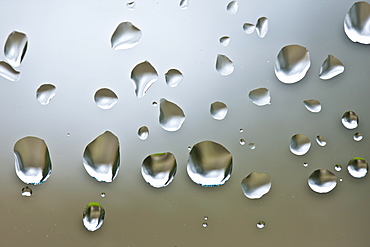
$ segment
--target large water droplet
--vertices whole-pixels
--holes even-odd
[[[180,0],[180,1],[179,5],[181,9],[187,9],[189,5],[189,0]]]
[[[4,54],[7,61],[10,65],[14,67],[18,67],[21,63],[24,57],[27,50],[28,40],[27,35],[21,32],[13,31],[14,32],[10,33],[6,41],[4,48]]]
[[[239,5],[238,7],[238,2],[236,1],[232,1],[230,2],[229,2],[226,8],[228,12],[232,15],[235,15],[238,11]]]
[[[218,102],[213,102],[210,107],[210,113],[213,118],[217,120],[222,120],[226,117],[228,110],[226,104],[225,104],[222,102],[216,101]]]
[[[98,181],[103,182],[112,182],[118,174],[120,162],[119,139],[112,133],[110,131],[106,131],[95,139],[90,143],[86,146],[83,156],[83,164],[87,173]]]
[[[146,140],[148,138],[149,134],[149,129],[145,126],[143,126],[139,128],[138,133],[138,137],[142,140]]]
[[[260,38],[264,38],[266,35],[268,31],[268,19],[266,17],[262,17],[260,18],[259,18],[256,24],[256,29],[257,33]]]
[[[167,71],[165,75],[165,80],[168,86],[173,87],[175,87],[179,85],[183,78],[183,74],[178,70],[176,69],[171,69]]]
[[[142,31],[131,23],[131,22],[126,21],[119,24],[112,35],[111,40],[111,47],[113,50],[128,49],[133,47],[137,45],[141,39],[142,37]]]
[[[348,129],[353,129],[357,128],[359,123],[359,119],[355,112],[351,111],[348,111],[344,113],[341,120],[343,125]]]
[[[318,169],[313,172],[308,179],[308,184],[311,189],[315,192],[320,193],[327,193],[331,191],[336,187],[337,183],[337,179],[335,175],[330,171],[326,169]]]
[[[27,197],[33,196],[32,195],[32,189],[27,186],[26,186],[22,188],[21,195]]]
[[[150,155],[146,157],[142,164],[141,171],[143,177],[145,181],[153,187],[157,188],[161,188],[166,186],[170,184],[174,177],[177,169],[177,165],[176,160],[173,154],[169,152],[165,153],[159,153]]]
[[[224,36],[220,38],[219,41],[222,46],[228,46],[230,42],[230,37],[226,36]]]
[[[135,5],[136,5],[135,1],[131,2],[128,2],[126,5],[128,9],[133,11],[135,9]]]
[[[271,188],[271,178],[267,173],[251,172],[247,177],[242,180],[241,185],[244,195],[250,199],[260,199],[261,197],[269,192]]]
[[[277,77],[280,81],[284,83],[289,84],[295,83],[303,79],[307,72],[310,67],[310,56],[308,51],[305,47],[298,45],[289,45],[282,48],[277,56],[275,64],[275,73]]]
[[[218,186],[222,185],[230,178],[232,170],[232,156],[230,152],[224,147],[222,145],[212,141],[203,141],[194,145],[190,151],[187,166],[187,172],[192,181],[199,185],[207,187],[214,186]]]
[[[352,177],[357,178],[362,178],[366,176],[369,168],[368,165],[368,164],[365,159],[358,157],[352,158],[349,162],[347,167],[348,171]]]
[[[49,104],[50,100],[55,96],[56,92],[56,88],[54,85],[50,84],[43,84],[37,89],[36,96],[37,100],[43,105],[45,105]]]
[[[271,101],[271,98],[269,90],[266,88],[259,88],[257,89],[251,90],[249,93],[249,99],[255,104],[259,106],[269,105]]]
[[[95,231],[99,229],[102,225],[104,221],[105,213],[105,211],[103,207],[99,203],[95,202],[90,202],[92,203],[87,204],[83,212],[83,223],[85,227],[88,231]]]
[[[344,30],[349,39],[354,42],[358,42],[364,44],[370,44],[370,4],[364,1],[360,1],[362,2],[357,2],[352,5],[350,9],[347,13],[344,20]]]
[[[265,222],[263,221],[259,221],[256,226],[258,227],[256,228],[263,229],[265,226]]]
[[[292,136],[290,144],[290,150],[293,154],[298,155],[302,155],[306,154],[309,150],[311,145],[311,141],[310,140],[306,135],[302,134],[294,134],[296,135]]]
[[[3,61],[0,61],[0,75],[5,78],[11,81],[18,81],[20,78],[20,72],[19,72],[14,69],[7,63]]]
[[[107,88],[104,88],[97,90],[94,96],[95,103],[102,109],[109,109],[111,108],[117,103],[118,99],[117,95],[111,90]]]
[[[339,59],[331,55],[328,55],[328,56],[323,63],[320,69],[320,71],[319,78],[325,80],[331,79],[332,78],[344,72],[344,66]]]
[[[338,172],[342,170],[342,166],[340,164],[336,164],[334,167],[337,172]]]
[[[360,133],[358,132],[354,134],[353,139],[358,142],[362,140],[363,139],[363,135]]]
[[[149,88],[158,78],[158,74],[154,67],[147,61],[144,61],[144,62],[137,64],[133,69],[131,73],[131,78],[134,84],[135,92],[137,97],[140,98],[144,96],[146,92]]]
[[[182,109],[176,104],[163,98],[161,98],[160,103],[160,107],[159,122],[162,128],[168,131],[176,131],[181,128],[182,125],[185,120],[185,115]]]
[[[225,76],[230,74],[234,71],[234,67],[233,63],[226,55],[218,54],[216,62],[216,69],[221,75]]]
[[[254,24],[248,23],[244,23],[243,26],[243,31],[247,34],[252,34],[254,32],[255,28],[256,28]]]
[[[320,112],[322,108],[321,104],[318,100],[314,99],[309,99],[311,100],[305,100],[303,101],[304,105],[308,111],[309,110],[311,112],[316,113]]]
[[[317,141],[318,145],[324,147],[322,146],[326,146],[327,142],[321,135],[318,135],[316,138],[316,143]]]

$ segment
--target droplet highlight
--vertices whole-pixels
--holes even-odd
[[[363,135],[360,133],[358,132],[354,134],[353,139],[358,142],[362,140],[363,139]]]
[[[51,99],[55,96],[56,92],[56,88],[54,85],[50,84],[43,84],[37,89],[36,96],[37,100],[41,103],[39,104],[45,105],[49,104]]]
[[[311,146],[311,142],[309,138],[306,135],[302,134],[294,134],[296,135],[292,136],[290,143],[290,150],[293,154],[298,155],[302,155],[306,154],[309,150]]]
[[[176,104],[163,98],[160,101],[160,107],[159,122],[162,128],[167,131],[176,131],[180,129],[185,120],[185,115],[182,109]]]
[[[206,222],[205,222],[201,225],[205,228],[208,227],[208,223]]]
[[[252,34],[254,32],[255,28],[256,28],[254,24],[248,23],[244,23],[243,26],[243,31],[247,34]]]
[[[230,37],[226,36],[224,36],[220,38],[219,41],[222,46],[228,46],[230,42]]]
[[[181,9],[187,9],[189,6],[189,0],[180,0],[180,1],[179,5]]]
[[[309,164],[305,162],[306,163],[303,163],[304,168],[305,167],[308,167],[309,165]]]
[[[306,109],[311,112],[313,113],[317,113],[321,111],[322,107],[320,102],[318,100],[314,99],[310,99],[308,100],[304,100],[303,103]]]
[[[245,141],[244,139],[240,139],[239,144],[240,142],[240,145],[244,146],[246,142]]]
[[[266,17],[262,17],[258,19],[256,25],[256,31],[258,35],[260,38],[264,38],[266,35],[268,31],[268,19]]]
[[[265,222],[264,221],[260,221],[256,224],[257,228],[262,229],[265,227]]]
[[[114,50],[128,49],[133,47],[137,45],[140,41],[142,37],[142,31],[131,23],[131,22],[127,21],[119,24],[112,35],[111,40],[111,48]]]
[[[344,66],[341,61],[332,55],[328,55],[328,56],[323,63],[320,69],[319,78],[323,80],[328,80],[344,72]]]
[[[312,190],[317,193],[327,193],[331,191],[336,187],[337,183],[337,177],[330,171],[326,169],[317,169],[309,176],[308,180],[308,184],[311,189]]]
[[[135,11],[136,3],[134,1],[132,2],[128,2],[126,5],[128,9],[133,11],[134,9]]]
[[[183,79],[183,74],[177,69],[169,69],[165,74],[165,80],[168,86],[173,87],[175,87],[179,85]]]
[[[353,4],[347,13],[344,20],[344,30],[348,38],[353,42],[357,42],[363,44],[370,44],[370,4],[364,1],[360,1]]]
[[[250,199],[259,199],[270,191],[271,187],[271,178],[267,173],[251,172],[248,176],[243,179],[241,183],[242,190],[245,196]]]
[[[102,192],[101,195],[102,198],[105,198],[106,197],[106,193],[104,192]]]
[[[227,105],[222,102],[216,101],[218,102],[213,102],[210,107],[210,113],[213,118],[217,120],[223,120],[226,116],[228,111],[227,106]]]
[[[13,81],[18,81],[20,78],[20,72],[19,72],[14,69],[7,63],[3,61],[0,61],[0,76],[1,76],[8,80]]]
[[[362,178],[366,176],[369,168],[368,165],[367,161],[365,159],[358,157],[354,157],[356,158],[351,159],[348,163],[347,169],[350,175],[355,178]]]
[[[106,110],[111,108],[115,105],[116,105],[118,101],[118,97],[117,96],[113,91],[107,88],[104,88],[97,90],[94,96],[95,104],[96,102],[97,106],[101,108]]]
[[[226,8],[228,12],[232,15],[235,15],[238,11],[239,6],[237,1],[232,1],[230,2],[229,2]]]
[[[21,63],[26,53],[28,44],[28,39],[26,34],[21,32],[15,31],[14,31],[9,34],[4,47],[4,54],[7,61],[12,67],[18,67]]]
[[[326,146],[327,142],[321,135],[319,135],[316,137],[316,141],[318,145],[322,147],[325,146]]]
[[[143,126],[139,128],[138,132],[138,136],[141,140],[145,140],[147,139],[149,135],[149,131],[148,127],[144,126]]]
[[[266,88],[260,88],[252,90],[249,93],[249,98],[254,104],[258,106],[262,106],[269,105],[271,102],[271,98],[269,90]]]
[[[105,213],[105,209],[99,203],[95,202],[90,202],[92,203],[87,204],[83,212],[83,224],[85,228],[89,231],[95,231],[99,229],[102,225],[104,221]]]
[[[158,74],[154,67],[147,61],[144,61],[144,62],[137,64],[133,69],[131,73],[131,78],[134,84],[135,92],[136,96],[139,98],[143,97],[149,88],[158,78]]]
[[[341,120],[344,127],[348,129],[353,129],[357,128],[359,123],[359,119],[356,113],[352,111],[348,111],[344,113]]]
[[[25,197],[29,197],[32,196],[32,189],[27,186],[26,186],[22,188],[21,195]]]
[[[249,143],[248,145],[251,150],[254,150],[256,147],[255,143]]]
[[[334,169],[338,172],[340,172],[342,170],[342,166],[340,164],[336,164],[334,167]]]
[[[230,74],[234,71],[234,67],[233,63],[226,55],[218,54],[216,61],[216,69],[221,75],[226,76]]]

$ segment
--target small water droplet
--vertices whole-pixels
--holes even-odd
[[[222,102],[216,101],[218,102],[213,102],[210,107],[210,113],[213,118],[217,120],[222,120],[226,117],[228,110],[226,104],[225,104]]]
[[[183,78],[183,74],[178,70],[176,69],[171,69],[167,71],[165,75],[165,80],[168,86],[173,87],[175,87],[179,85]]]
[[[246,143],[244,139],[240,139],[239,143],[240,141],[240,145],[245,145],[245,143]]]
[[[352,177],[357,178],[362,178],[366,176],[369,168],[368,165],[368,164],[365,159],[359,157],[355,157],[348,162],[348,166],[347,167],[348,171]]]
[[[234,71],[234,67],[233,63],[226,55],[218,54],[216,61],[216,69],[221,75],[226,76],[230,74]]]
[[[95,231],[99,229],[102,225],[104,221],[105,214],[105,210],[104,209],[99,203],[95,202],[90,202],[92,203],[87,204],[83,212],[83,224],[88,231]]]
[[[358,42],[362,44],[370,44],[370,33],[369,29],[370,17],[370,4],[364,1],[360,1],[353,4],[347,13],[344,20],[344,30],[349,39],[354,42]]]
[[[201,225],[205,228],[209,225],[207,224],[209,223],[205,222]]]
[[[152,106],[156,107],[158,104],[156,101],[153,101],[152,104]]]
[[[191,150],[191,146],[188,146],[188,150],[190,151]]]
[[[145,126],[143,126],[139,128],[138,133],[138,137],[142,140],[146,140],[148,138],[149,134],[149,129]]]
[[[341,171],[342,170],[342,166],[340,164],[336,164],[335,167],[334,167],[337,172]]]
[[[320,112],[322,108],[321,104],[318,100],[314,99],[309,99],[311,100],[305,100],[303,101],[304,105],[308,111],[309,110],[311,112],[316,113]]]
[[[230,37],[226,36],[224,36],[220,38],[219,41],[222,46],[228,46],[230,42]]]
[[[182,125],[185,120],[185,115],[182,109],[176,104],[163,98],[160,101],[160,107],[159,122],[162,128],[167,131],[176,131],[181,128]]]
[[[338,180],[341,182],[344,180],[341,178]]]
[[[242,129],[240,129],[239,132],[241,133],[245,130]]]
[[[142,37],[142,31],[131,23],[131,22],[127,21],[119,24],[112,35],[111,40],[111,47],[113,50],[128,49],[133,47],[137,45],[141,39]]]
[[[247,34],[251,34],[253,33],[255,29],[255,25],[250,23],[244,23],[243,26],[243,31]]]
[[[131,78],[133,82],[135,90],[136,96],[139,98],[143,97],[149,88],[158,78],[158,74],[154,67],[147,61],[144,61],[144,62],[137,64],[133,69],[131,73]]]
[[[14,31],[9,34],[4,47],[4,55],[7,61],[10,65],[14,67],[18,67],[21,63],[24,57],[27,50],[28,43],[28,39],[26,34],[21,32]]]
[[[117,95],[111,90],[107,88],[102,88],[95,92],[94,98],[96,105],[102,109],[109,109],[111,108],[117,103],[118,99]]]
[[[20,78],[20,72],[19,72],[14,69],[7,63],[3,61],[0,61],[0,76],[1,76],[11,81],[18,81]]]
[[[208,220],[208,216],[204,216],[204,220],[207,221]]]
[[[106,193],[104,192],[102,192],[101,195],[102,198],[106,197]]]
[[[260,38],[264,38],[266,35],[268,31],[268,19],[266,17],[262,17],[260,18],[259,18],[256,24],[256,31],[258,35]]]
[[[241,183],[242,190],[245,196],[250,199],[259,199],[270,191],[271,187],[271,178],[267,173],[251,172],[248,176],[243,179]]]
[[[261,229],[265,227],[265,222],[263,221],[259,221],[256,226],[257,226],[257,228]]]
[[[302,155],[306,154],[309,150],[311,146],[311,142],[309,138],[306,135],[302,134],[294,134],[296,135],[292,136],[290,144],[290,150],[293,154],[298,155]]]
[[[226,8],[228,12],[232,15],[235,15],[238,11],[239,5],[238,7],[238,2],[236,1],[232,1],[230,2],[229,2]]]
[[[56,88],[54,85],[50,84],[43,84],[37,89],[36,96],[37,100],[41,103],[39,104],[45,105],[49,104],[50,100],[54,97],[56,92]]]
[[[249,143],[248,145],[251,150],[254,150],[256,147],[255,143]]]
[[[353,139],[358,142],[362,140],[363,139],[363,135],[360,133],[358,132],[354,134]]]
[[[271,101],[271,98],[269,90],[266,88],[260,88],[252,90],[249,93],[249,98],[252,102],[258,106],[260,106],[269,105]]]
[[[68,138],[70,135],[70,133],[67,133]]]
[[[30,197],[32,194],[32,189],[27,186],[26,186],[22,188],[21,195],[26,197]]]
[[[305,167],[308,167],[309,165],[309,164],[305,162],[306,163],[303,163],[304,168]]]
[[[330,171],[325,169],[317,169],[312,173],[308,179],[308,184],[311,189],[315,192],[320,193],[327,193],[331,191],[336,187],[337,183],[337,179],[335,175]]]
[[[359,123],[359,119],[355,112],[351,111],[348,111],[344,113],[341,120],[343,125],[348,129],[353,129],[357,128]]]
[[[187,9],[189,5],[189,0],[180,0],[180,1],[179,5],[181,9]]]
[[[134,10],[135,8],[136,3],[134,1],[132,2],[128,2],[126,5],[129,10]]]
[[[317,141],[318,145],[324,147],[322,146],[326,146],[327,142],[321,135],[318,135],[316,138],[316,143]]]
[[[323,80],[327,80],[332,78],[344,72],[344,66],[339,59],[331,55],[328,55],[328,56],[323,63],[320,69],[320,71],[319,78]]]

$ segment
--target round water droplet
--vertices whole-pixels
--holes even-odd
[[[204,216],[204,220],[207,221],[208,220],[208,216]]]
[[[111,108],[117,103],[118,99],[117,95],[111,90],[107,88],[101,88],[103,89],[99,89],[95,94],[94,99],[96,104],[102,109],[109,109]]]
[[[201,225],[205,228],[208,226],[208,223],[205,222]]]
[[[358,132],[354,134],[353,139],[358,142],[359,140],[360,142],[363,138],[363,135],[360,133]]]
[[[303,163],[304,168],[305,167],[308,167],[309,165],[309,164],[305,162],[306,163]]]
[[[290,144],[290,150],[293,154],[298,155],[302,155],[306,154],[309,150],[311,145],[311,141],[310,140],[306,135],[302,134],[294,134],[296,135],[292,136]]]
[[[140,63],[135,66],[131,72],[131,79],[133,82],[136,96],[139,98],[143,97],[146,93],[146,92],[150,87],[158,78],[158,74],[156,70],[148,61],[143,61],[145,62]]]
[[[265,222],[263,221],[259,221],[256,226],[257,226],[257,228],[261,229],[265,227]]]
[[[360,1],[353,4],[347,13],[344,20],[344,30],[346,34],[351,41],[356,42],[363,44],[370,44],[370,4],[364,1]]]
[[[22,188],[21,195],[26,197],[30,197],[32,194],[32,189],[27,186],[26,186]]]
[[[188,150],[190,151],[191,150],[191,146],[188,146]]]
[[[234,67],[233,63],[226,55],[218,54],[216,61],[216,69],[221,75],[226,76],[230,74],[234,71]]]
[[[269,90],[266,88],[259,88],[257,89],[251,90],[249,93],[249,99],[255,104],[259,106],[269,105],[271,100],[271,98]]]
[[[145,126],[143,126],[139,128],[138,133],[138,137],[142,140],[146,140],[148,138],[149,134],[149,129]]]
[[[338,180],[341,182],[344,180],[341,178]]]
[[[101,195],[102,198],[106,197],[106,193],[104,192],[102,192]]]
[[[256,148],[255,143],[249,143],[248,145],[251,150],[254,150]]]
[[[362,178],[366,176],[369,168],[368,165],[368,164],[365,159],[358,157],[352,158],[349,162],[347,167],[348,171],[352,177],[357,178]]]
[[[344,67],[340,60],[335,57],[331,55],[328,55],[328,56],[321,66],[320,71],[319,78],[323,80],[327,80],[332,78],[344,72]]]
[[[243,31],[247,34],[251,34],[253,33],[255,29],[255,25],[250,23],[244,23],[243,26]]]
[[[308,179],[308,184],[311,189],[315,192],[320,193],[327,193],[331,191],[336,187],[337,183],[337,179],[335,175],[330,171],[325,169],[318,169],[313,172]]]
[[[21,63],[24,57],[27,50],[28,43],[28,39],[26,34],[21,32],[14,31],[9,34],[4,47],[4,55],[8,63],[13,67],[18,67]]]
[[[241,133],[245,130],[242,129],[240,129],[239,132]]]
[[[340,164],[336,164],[335,167],[334,167],[337,172],[341,171],[342,170],[342,166]]]
[[[129,10],[134,10],[135,8],[136,3],[134,1],[132,2],[128,2],[126,5]]]
[[[318,135],[316,138],[316,143],[317,141],[318,145],[324,147],[322,146],[326,146],[327,142],[322,136]]]
[[[175,87],[179,85],[183,78],[183,74],[178,70],[176,69],[171,69],[167,71],[165,75],[165,80],[168,86],[173,87]]]
[[[154,106],[154,107],[158,105],[158,103],[154,101],[152,102],[152,106]]]
[[[167,131],[176,131],[180,129],[185,120],[185,115],[182,109],[176,104],[163,98],[160,101],[160,107],[159,122],[162,128]]]
[[[320,112],[322,108],[321,104],[318,100],[314,99],[309,99],[311,100],[305,100],[303,101],[304,105],[308,111],[309,110],[311,112],[316,113]]]
[[[259,18],[256,25],[256,29],[257,33],[260,38],[264,38],[266,35],[268,31],[268,19],[266,17],[262,17],[260,18]]]
[[[241,145],[245,145],[245,143],[246,143],[244,139],[240,139],[240,141],[239,141]]]
[[[222,46],[228,46],[230,42],[230,37],[226,36],[224,36],[220,38],[219,41]]]
[[[49,104],[50,100],[54,97],[56,92],[56,88],[54,85],[50,84],[43,84],[37,89],[36,96],[37,100],[41,103],[39,104],[45,105]]]
[[[238,7],[238,2],[236,1],[232,1],[230,2],[229,2],[226,8],[228,12],[232,15],[235,15],[238,11],[239,5]]]
[[[67,133],[68,138],[70,135],[70,133]]]
[[[355,112],[351,111],[348,111],[344,113],[341,120],[343,125],[348,129],[353,129],[357,128],[359,123],[359,119]]]
[[[87,204],[83,212],[83,224],[88,231],[95,231],[99,229],[102,225],[104,221],[105,214],[105,210],[104,209],[99,203],[95,202],[90,202],[92,203]]]
[[[269,192],[271,188],[271,178],[267,173],[251,172],[247,177],[242,180],[241,185],[244,195],[250,199],[260,199],[261,197]]]
[[[127,21],[119,24],[112,35],[111,40],[111,47],[113,50],[128,49],[133,47],[137,45],[141,39],[142,37],[142,31],[131,23],[131,22]]]
[[[222,120],[226,117],[228,110],[226,104],[225,104],[222,102],[216,101],[218,102],[213,102],[210,107],[210,113],[213,118],[217,120]]]

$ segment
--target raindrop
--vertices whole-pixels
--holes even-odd
[[[305,167],[308,167],[309,165],[309,164],[305,162],[306,163],[303,163],[304,168]]]
[[[223,103],[218,101],[217,102],[213,102],[210,107],[210,113],[213,118],[217,120],[222,120],[226,117],[228,110],[226,104]]]
[[[312,173],[308,179],[308,184],[311,189],[315,192],[320,193],[327,193],[331,191],[336,187],[337,183],[337,179],[335,175],[330,171],[326,169],[317,169]]]
[[[263,221],[259,221],[256,226],[257,226],[257,228],[261,229],[265,227],[265,222]]]
[[[105,210],[104,209],[99,203],[95,202],[90,202],[92,203],[87,204],[83,212],[83,223],[85,227],[88,231],[95,231],[99,229],[102,225],[104,221],[105,214]]]
[[[244,23],[243,26],[243,31],[247,34],[252,34],[254,32],[255,28],[256,28],[254,24],[248,23]]]
[[[40,184],[46,181],[50,175],[52,170],[52,166],[47,145],[42,139],[35,137],[28,136],[18,140],[14,146],[15,164],[15,168],[17,176],[26,184],[33,184],[35,185]]]
[[[188,150],[190,151],[191,150],[191,146],[188,146]]]
[[[203,141],[194,145],[190,151],[188,160],[187,165],[187,172],[192,181],[200,185],[205,187],[218,186],[222,185],[230,178],[232,170],[232,156],[230,152],[224,147],[222,145],[212,141]]]
[[[369,168],[368,165],[368,164],[365,159],[359,157],[355,157],[348,162],[348,166],[347,167],[348,171],[352,177],[357,178],[362,178],[366,176]]]
[[[240,145],[242,145],[242,146],[246,144],[244,143],[246,143],[244,139],[240,139],[239,143],[240,141]]]
[[[209,225],[207,224],[209,223],[205,222],[201,225],[205,228]]]
[[[111,40],[111,47],[113,50],[128,49],[133,47],[137,45],[141,39],[142,37],[142,31],[131,23],[131,22],[126,21],[119,24],[112,35]]]
[[[317,141],[318,145],[324,147],[322,146],[326,146],[327,142],[321,135],[318,135],[316,138],[316,143]]]
[[[344,20],[344,30],[349,39],[354,42],[358,42],[362,44],[370,44],[370,4],[364,1],[360,1],[353,4],[350,9],[347,13]]]
[[[238,11],[239,5],[238,7],[238,2],[236,1],[232,1],[230,2],[229,2],[226,8],[228,12],[232,15],[235,15]]]
[[[306,135],[302,134],[294,134],[296,135],[292,136],[290,144],[290,150],[293,154],[298,155],[302,155],[306,154],[309,150],[311,145],[311,141],[310,140]]]
[[[332,78],[344,72],[344,66],[339,59],[331,55],[328,55],[328,56],[321,66],[320,71],[319,78],[325,80],[331,79]]]
[[[310,57],[309,52],[306,47],[298,45],[289,45],[282,48],[277,56],[275,64],[275,73],[277,77],[280,81],[284,83],[289,84],[295,83],[303,79],[307,72],[310,67]]]
[[[179,4],[180,8],[183,9],[187,9],[189,5],[189,0],[181,0]]]
[[[239,130],[240,134],[241,133],[245,131],[242,129]]]
[[[342,170],[342,166],[340,164],[336,164],[335,167],[334,167],[337,172],[340,172]]]
[[[341,178],[338,180],[341,182],[344,180]]]
[[[269,105],[271,101],[271,98],[269,90],[266,88],[260,88],[252,90],[249,93],[249,98],[252,102],[258,106],[260,106]]]
[[[4,54],[7,61],[10,65],[14,67],[18,67],[21,63],[24,57],[27,50],[28,40],[27,35],[21,32],[14,31],[9,34],[4,47]]]
[[[70,135],[70,133],[67,133],[68,138]]]
[[[102,198],[106,197],[106,193],[104,192],[102,192],[101,195]]]
[[[268,19],[266,17],[262,17],[258,19],[256,26],[256,31],[258,35],[260,38],[264,38],[266,35],[268,31]]]
[[[161,127],[167,131],[176,131],[181,128],[182,125],[185,120],[185,116],[183,110],[176,104],[163,98],[160,101],[160,107],[159,122],[161,126]]]
[[[314,99],[309,99],[311,100],[305,100],[303,101],[304,105],[308,111],[309,110],[311,112],[316,113],[320,112],[322,108],[321,104],[318,100]]]
[[[271,188],[271,178],[267,173],[251,172],[247,177],[242,180],[241,185],[244,195],[250,199],[260,199],[261,197],[269,192]]]
[[[216,69],[221,75],[225,76],[230,74],[234,71],[234,67],[233,63],[227,56],[220,54],[218,54],[216,62]]]
[[[363,135],[360,133],[358,132],[354,134],[353,139],[358,142],[362,140],[363,139]]]
[[[348,111],[344,113],[341,120],[343,125],[348,129],[353,129],[357,128],[359,123],[359,119],[355,112],[351,111]]]
[[[208,220],[208,216],[204,216],[204,220],[207,221]]]
[[[179,85],[183,78],[183,74],[178,70],[176,69],[171,69],[167,71],[165,75],[165,80],[168,86],[173,87],[175,87]]]
[[[88,174],[95,179],[100,182],[112,182],[118,174],[120,162],[119,139],[112,133],[110,131],[106,131],[93,140],[93,141],[86,146],[83,156],[83,164]]]
[[[224,36],[220,38],[219,41],[222,46],[228,46],[230,42],[230,37],[226,36]]]
[[[50,100],[54,97],[56,92],[56,88],[54,85],[50,84],[43,84],[37,89],[36,96],[37,100],[41,103],[39,104],[45,105],[49,104]]]
[[[158,74],[154,67],[147,61],[144,61],[144,62],[137,64],[133,69],[131,73],[131,78],[134,84],[135,92],[137,97],[140,98],[144,96],[146,92],[149,88],[158,78]]]
[[[144,179],[148,184],[155,188],[161,188],[166,186],[170,184],[174,177],[177,169],[177,165],[176,160],[173,154],[169,152],[165,153],[158,153],[147,156],[142,163],[141,172]]]
[[[118,99],[117,95],[111,90],[107,88],[104,88],[97,90],[94,96],[95,103],[102,109],[109,109],[111,108],[117,103]]]
[[[15,70],[7,63],[3,61],[0,61],[0,75],[5,78],[11,81],[18,81],[20,78],[20,72],[19,72]]]
[[[158,104],[156,101],[153,101],[152,104],[152,106],[156,107]]]
[[[136,3],[134,1],[132,2],[128,2],[126,5],[129,10],[134,10],[135,8]]]
[[[149,134],[149,129],[145,126],[143,126],[139,128],[138,133],[138,137],[142,140],[146,140],[148,138]]]
[[[254,150],[256,147],[255,143],[249,143],[248,145],[251,150]]]
[[[32,194],[32,189],[27,186],[26,186],[22,188],[21,195],[26,197],[30,197]]]

